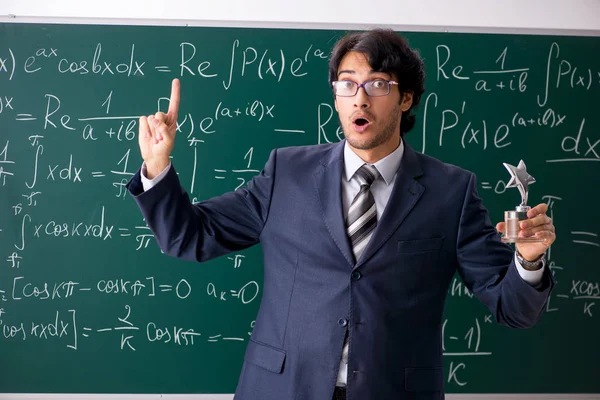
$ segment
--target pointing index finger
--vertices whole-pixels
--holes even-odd
[[[168,113],[169,119],[176,121],[177,119],[180,100],[180,81],[175,78],[172,82],[171,92]]]

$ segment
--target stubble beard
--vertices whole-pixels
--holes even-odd
[[[376,148],[389,140],[394,134],[400,123],[400,107],[398,104],[392,112],[392,116],[384,126],[380,132],[375,133],[375,135],[366,140],[355,136],[349,135],[348,132],[352,129],[351,122],[347,128],[340,119],[340,124],[343,129],[345,137],[349,145],[356,149],[365,150],[371,150]]]

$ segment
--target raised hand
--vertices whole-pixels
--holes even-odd
[[[173,149],[176,132],[179,105],[180,101],[180,83],[178,79],[173,79],[172,84],[169,108],[167,113],[159,112],[153,115],[139,117],[139,144],[142,157],[146,164],[146,173],[148,178],[152,179],[167,167],[170,161],[169,157]]]

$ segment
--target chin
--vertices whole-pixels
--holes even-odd
[[[346,139],[349,145],[357,149],[364,150],[370,150],[380,145],[374,138],[367,138],[358,136],[362,134],[351,135],[350,137],[346,136]]]

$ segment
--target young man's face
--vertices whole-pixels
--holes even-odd
[[[377,161],[389,154],[398,146],[400,138],[400,123],[401,113],[409,109],[412,103],[412,94],[406,92],[403,99],[400,103],[400,93],[397,86],[392,85],[387,96],[372,97],[367,95],[364,88],[359,88],[358,93],[352,97],[346,97],[336,96],[335,105],[347,142],[359,155],[369,153],[369,159],[375,156],[376,160],[364,160],[371,162]],[[358,83],[376,79],[388,81],[397,79],[387,73],[373,71],[365,54],[356,52],[349,52],[342,58],[338,71],[337,80],[349,80]]]

